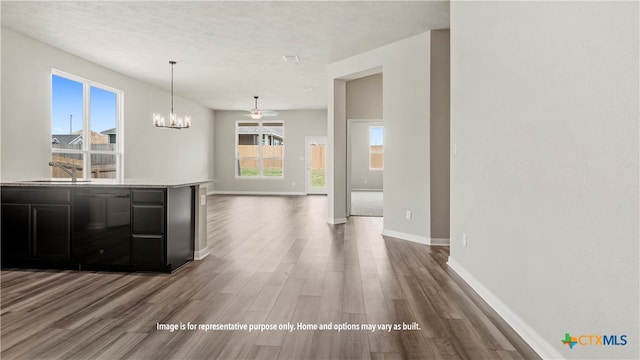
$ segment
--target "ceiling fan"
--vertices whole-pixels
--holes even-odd
[[[277,116],[278,114],[277,112],[270,110],[262,110],[258,108],[257,102],[259,97],[258,96],[254,96],[255,101],[255,105],[254,108],[249,111],[249,113],[244,116],[248,116],[253,119],[258,120],[262,118],[263,117],[268,117]]]

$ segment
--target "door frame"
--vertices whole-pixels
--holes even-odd
[[[327,136],[306,136],[305,139],[305,190],[307,194],[328,194],[327,183],[327,154],[325,150],[325,187],[323,188],[313,188],[311,185],[311,160],[310,147],[312,143],[320,143],[325,145],[325,149],[328,147],[328,140]]]

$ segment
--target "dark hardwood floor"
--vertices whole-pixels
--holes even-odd
[[[446,265],[449,247],[433,247],[381,236],[382,218],[352,217],[346,225],[326,225],[326,196],[278,197],[210,196],[208,208],[208,236],[211,255],[201,261],[192,262],[173,274],[119,273],[75,271],[1,271],[1,359],[8,359],[413,359],[531,359],[539,357]],[[417,324],[420,330],[293,330],[250,331],[242,330],[158,330],[158,325],[271,324],[365,326],[369,324]]]

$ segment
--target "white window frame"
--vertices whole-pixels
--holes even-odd
[[[50,88],[52,91],[53,75],[83,84],[83,119],[82,150],[68,149],[56,149],[51,146],[51,153],[76,154],[82,154],[83,162],[83,166],[82,179],[91,179],[91,155],[96,154],[102,154],[115,155],[116,161],[116,179],[120,181],[124,180],[124,92],[118,89],[71,74],[53,68],[51,72]],[[86,139],[91,139],[90,116],[90,89],[93,87],[112,92],[116,94],[116,132],[117,136],[116,151],[91,150],[91,141],[86,141]],[[53,120],[52,118],[53,110],[53,92],[51,92],[50,107],[50,125]]]
[[[384,126],[376,125],[374,126],[370,126],[369,129],[369,139],[368,143],[369,151],[369,170],[372,171],[383,171],[384,169],[384,165],[380,168],[372,168],[371,157],[372,159],[372,154],[382,154],[383,158],[383,165],[384,163],[384,131]],[[382,129],[382,146],[383,148],[381,152],[372,152],[371,146],[371,132],[373,128],[378,128]]]
[[[283,137],[283,143],[285,136],[285,123],[281,120],[252,120],[246,120],[236,121],[234,132],[235,132],[235,148],[234,152],[235,154],[234,169],[235,179],[250,180],[280,180],[284,179],[285,173],[285,145],[283,145],[282,170],[282,176],[267,176],[263,175],[263,153],[262,148],[264,144],[262,128],[264,123],[278,123],[282,125]],[[238,130],[239,124],[247,124],[252,123],[258,124],[258,176],[243,176],[239,175],[239,154],[238,150],[239,142],[239,135]]]

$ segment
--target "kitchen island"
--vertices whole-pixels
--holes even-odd
[[[126,271],[148,271],[171,272],[194,259],[194,243],[196,230],[197,212],[196,200],[198,185],[205,182],[176,183],[142,180],[115,181],[110,179],[80,180],[73,182],[69,180],[47,179],[47,180],[3,182],[0,188],[2,205],[1,220],[2,267]]]

